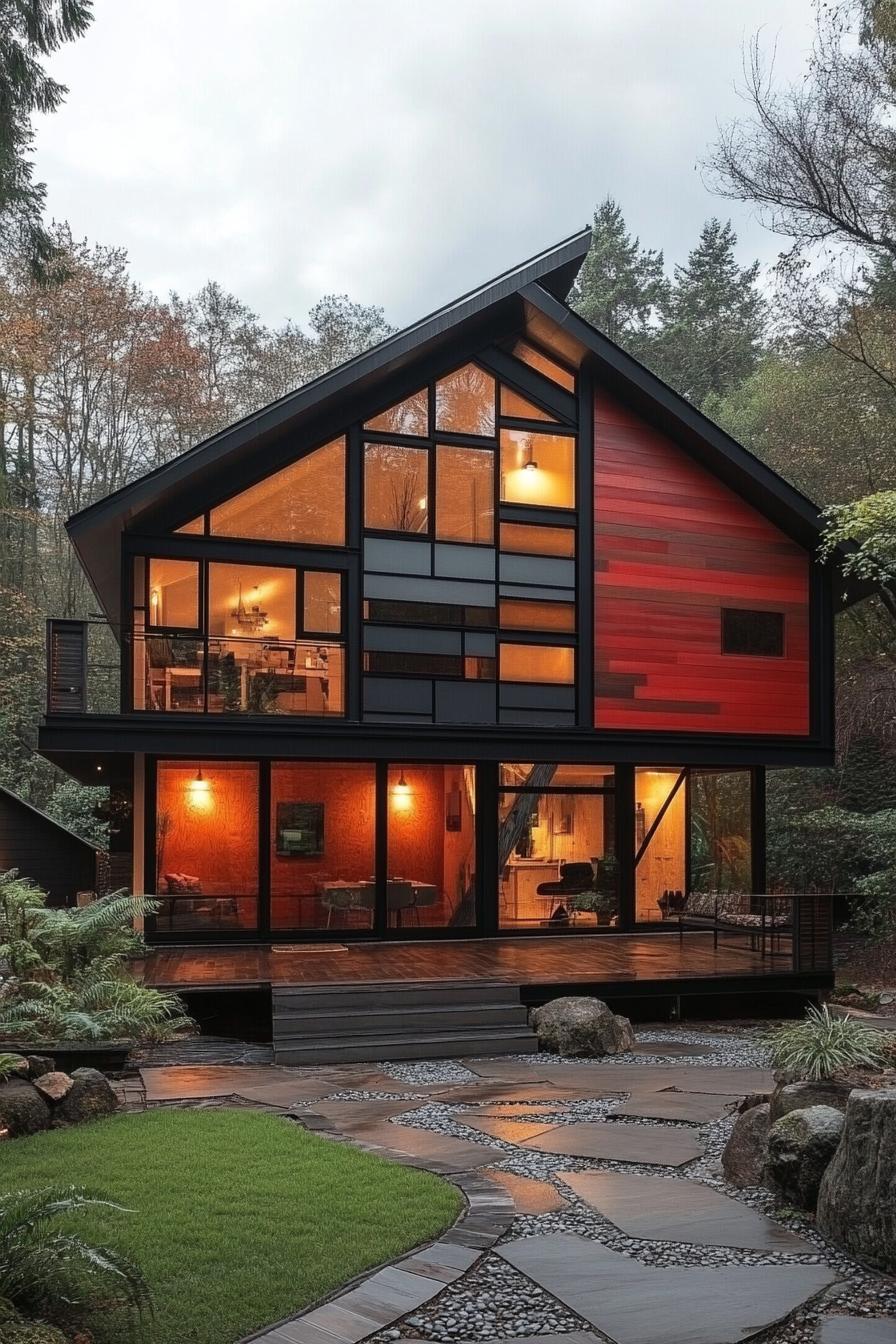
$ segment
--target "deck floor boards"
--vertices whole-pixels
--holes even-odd
[[[320,953],[307,947],[273,951],[270,946],[164,947],[156,949],[143,966],[147,984],[174,989],[250,985],[319,985],[455,981],[501,981],[520,986],[612,983],[621,986],[646,982],[785,976],[792,970],[789,956],[762,957],[745,935],[725,936],[714,949],[711,933],[687,933],[682,941],[677,933],[443,941],[354,944],[337,953]]]

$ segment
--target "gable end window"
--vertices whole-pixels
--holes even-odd
[[[784,653],[784,614],[780,612],[747,610],[736,608],[721,608],[721,645],[723,654],[775,657],[782,657]]]

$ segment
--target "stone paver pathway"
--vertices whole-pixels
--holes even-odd
[[[808,1298],[832,1284],[837,1276],[824,1266],[775,1267],[757,1266],[658,1269],[578,1235],[551,1234],[518,1240],[498,1248],[500,1254],[618,1344],[737,1344],[782,1319]]]
[[[814,1254],[813,1246],[740,1201],[696,1180],[671,1180],[667,1178],[614,1171],[585,1171],[564,1173],[561,1178],[576,1194],[629,1236],[651,1241],[669,1240],[697,1245],[735,1247],[754,1250]]]
[[[832,1316],[821,1322],[815,1335],[815,1344],[896,1344],[896,1320],[872,1319],[865,1317]]]
[[[827,1315],[815,1336],[817,1314],[855,1309],[860,1299],[816,1300],[843,1275],[843,1259],[832,1265],[817,1237],[801,1238],[774,1220],[772,1204],[725,1186],[717,1159],[735,1100],[773,1085],[769,1069],[737,1063],[729,1040],[684,1033],[686,1040],[646,1040],[625,1060],[594,1062],[532,1057],[287,1069],[251,1063],[148,1068],[122,1091],[129,1105],[253,1105],[284,1114],[310,1130],[443,1175],[462,1189],[466,1212],[437,1242],[403,1257],[307,1312],[257,1332],[263,1344],[435,1344],[536,1344],[531,1333],[542,1344],[742,1344],[758,1333],[771,1344],[896,1344],[889,1322],[859,1318],[860,1335],[845,1316]],[[877,1317],[896,1300],[885,1287],[863,1300]],[[774,1326],[795,1313],[795,1326]]]

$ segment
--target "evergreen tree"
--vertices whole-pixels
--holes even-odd
[[[639,240],[628,233],[620,206],[608,196],[595,211],[592,232],[592,244],[570,296],[570,303],[586,320],[638,358],[644,358],[651,339],[650,322],[655,309],[662,304],[666,286],[662,252],[640,248]]]
[[[34,181],[31,157],[33,140],[32,114],[56,111],[68,90],[46,74],[39,60],[84,33],[92,20],[92,0],[0,0],[0,251],[26,258],[36,279],[48,279],[55,255],[52,242],[41,221],[46,191],[45,185]]]
[[[699,407],[711,393],[722,396],[751,375],[760,357],[766,306],[756,286],[759,263],[740,269],[734,254],[737,238],[731,224],[714,218],[705,223],[697,246],[692,250],[685,265],[675,267],[674,283],[668,291],[661,332],[654,343],[651,364],[660,376]]]
[[[856,737],[845,752],[842,763],[838,803],[847,810],[867,813],[896,808],[896,760],[880,737],[867,733]]]

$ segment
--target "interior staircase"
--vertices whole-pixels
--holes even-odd
[[[537,1039],[527,1023],[527,1012],[517,987],[503,982],[386,982],[325,986],[276,986],[272,991],[274,1064],[305,1065],[480,1055],[533,1053],[537,1048]]]

